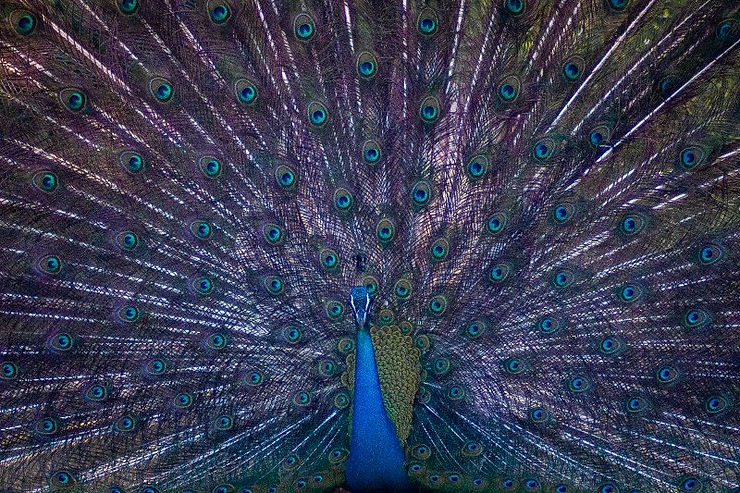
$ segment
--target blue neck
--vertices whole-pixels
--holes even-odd
[[[367,330],[358,330],[357,343],[350,452],[346,469],[347,484],[353,492],[406,491],[410,489],[410,484],[404,470],[404,453],[393,424],[385,412],[371,337]]]

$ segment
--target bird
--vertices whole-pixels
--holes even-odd
[[[552,493],[737,492],[740,485],[740,90],[740,7],[737,3],[693,0],[6,0],[0,11],[0,492],[213,493],[465,491]]]

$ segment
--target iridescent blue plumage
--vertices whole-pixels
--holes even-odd
[[[0,2],[0,491],[211,492],[224,493],[400,489],[450,491],[597,492],[672,491],[724,493],[740,487],[739,402],[740,177],[738,135],[740,28],[737,4],[696,0],[11,0]]]

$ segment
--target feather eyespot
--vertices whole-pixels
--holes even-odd
[[[147,164],[142,155],[134,151],[124,151],[119,154],[118,160],[121,166],[129,173],[135,175],[143,171]]]
[[[430,37],[436,34],[439,28],[439,20],[435,11],[430,8],[426,8],[420,12],[417,22],[417,26],[419,33],[426,37]]]
[[[506,478],[501,481],[501,486],[506,490],[512,490],[516,486],[516,482],[512,479],[510,478]]]
[[[294,18],[293,27],[294,34],[298,40],[306,42],[311,40],[315,36],[316,30],[316,26],[312,17],[307,13],[304,12],[299,14]]]
[[[271,223],[267,223],[262,227],[263,237],[267,243],[272,246],[279,245],[283,243],[284,239],[284,234],[281,228],[277,224]]]
[[[350,398],[349,397],[346,393],[342,392],[335,396],[334,402],[334,406],[339,409],[343,409],[347,407],[348,406],[350,402]]]
[[[42,435],[51,435],[55,434],[59,431],[60,427],[59,421],[55,418],[51,417],[47,417],[42,419],[35,424],[34,428],[36,432]]]
[[[347,459],[349,455],[349,451],[344,448],[336,448],[329,452],[329,462],[333,465],[341,464]]]
[[[234,86],[234,92],[237,98],[238,102],[248,106],[253,104],[258,100],[259,92],[255,84],[248,79],[242,78],[235,81]]]
[[[212,493],[234,493],[234,490],[235,491],[233,486],[229,484],[223,484],[216,486],[212,491]]]
[[[341,338],[337,344],[337,349],[340,353],[344,354],[348,354],[354,350],[354,341],[350,338]]]
[[[447,389],[447,398],[454,401],[463,399],[466,393],[464,388],[459,385],[453,385]]]
[[[557,224],[564,224],[571,220],[574,216],[576,212],[576,206],[572,203],[566,202],[558,204],[552,209],[551,217],[553,221]]]
[[[626,403],[626,409],[628,413],[642,413],[648,410],[650,406],[649,402],[645,398],[637,396],[639,397],[633,397],[628,399]]]
[[[138,235],[132,231],[126,231],[119,233],[116,237],[116,242],[121,249],[127,251],[132,251],[136,249],[140,242]]]
[[[423,351],[427,351],[431,346],[431,342],[429,337],[425,334],[421,334],[416,337],[415,342],[416,347]]]
[[[397,281],[394,287],[394,292],[395,296],[401,300],[404,300],[409,298],[412,292],[412,286],[410,282],[406,279],[402,279]]]
[[[51,193],[57,190],[59,186],[59,180],[56,174],[50,171],[41,171],[34,174],[31,181],[34,187],[43,192]]]
[[[494,212],[489,218],[486,225],[488,233],[495,235],[501,232],[506,226],[508,222],[508,217],[505,213],[501,212]]]
[[[37,265],[38,269],[42,272],[46,274],[53,275],[59,274],[63,267],[62,261],[58,256],[54,255],[47,255],[38,260]]]
[[[69,471],[60,470],[51,475],[51,483],[53,487],[66,489],[74,486],[77,482],[76,478]]]
[[[510,103],[514,101],[518,98],[521,88],[521,83],[518,77],[512,75],[504,78],[499,83],[497,89],[497,97],[504,103]]]
[[[367,140],[363,145],[362,154],[363,158],[367,164],[372,165],[376,164],[380,160],[382,156],[382,152],[380,147],[377,141],[373,140]]]
[[[443,261],[447,259],[449,254],[449,242],[444,238],[439,238],[434,241],[430,247],[430,251],[431,257],[433,261],[439,262]]]
[[[413,447],[411,452],[413,457],[419,460],[426,460],[431,457],[432,451],[430,447],[425,444],[420,444],[414,447]]]
[[[707,311],[701,308],[691,308],[685,312],[682,318],[682,324],[689,329],[697,329],[705,327],[711,323],[711,316]]]
[[[530,478],[523,480],[523,484],[525,491],[530,492],[540,491],[539,490],[539,483],[537,480]]]
[[[227,346],[228,342],[228,338],[223,334],[219,332],[217,332],[208,336],[207,341],[206,339],[206,344],[209,348],[214,350],[219,351],[223,349]]]
[[[162,77],[155,77],[150,80],[148,86],[150,92],[158,102],[165,103],[171,101],[174,95],[174,87],[170,81]]]
[[[554,151],[555,145],[554,141],[550,138],[546,138],[536,142],[533,148],[533,153],[534,157],[540,161],[547,161],[552,155]]]
[[[121,13],[125,15],[132,15],[138,12],[140,5],[138,0],[119,0],[117,3],[118,8]]]
[[[391,242],[395,236],[395,226],[393,222],[388,218],[384,218],[379,221],[376,228],[376,234],[378,239],[381,244],[387,244]]]
[[[568,386],[569,390],[575,393],[582,393],[590,389],[590,381],[586,377],[582,376],[576,376],[568,381]]]
[[[211,294],[215,288],[213,281],[207,277],[201,277],[194,280],[192,284],[194,290],[197,293],[204,296]]]
[[[530,420],[536,423],[543,423],[547,421],[550,417],[549,413],[545,410],[541,408],[533,408],[529,413]]]
[[[522,360],[518,358],[510,358],[504,362],[504,368],[507,373],[514,375],[520,374],[524,372],[527,368],[527,364]]]
[[[337,365],[331,360],[321,360],[318,364],[318,370],[320,375],[326,377],[332,376],[336,373],[337,369]]]
[[[684,477],[680,482],[680,487],[681,491],[686,492],[697,493],[701,491],[703,487],[702,482],[698,479],[694,477]]]
[[[698,257],[699,261],[701,265],[707,266],[715,264],[721,260],[724,255],[724,251],[721,246],[715,243],[708,243],[703,245],[699,252]]]
[[[508,13],[512,15],[516,16],[520,15],[524,13],[526,8],[526,0],[504,0],[504,5]]]
[[[192,405],[193,399],[191,395],[187,392],[183,392],[176,395],[173,399],[173,405],[180,409],[184,409],[188,408]]]
[[[212,226],[208,222],[201,220],[197,220],[190,223],[189,229],[190,231],[196,238],[203,239],[207,239],[211,237],[213,232]]]
[[[71,350],[75,345],[75,340],[73,336],[66,332],[58,332],[51,337],[48,342],[48,346],[52,351],[61,352],[67,352]]]
[[[716,33],[717,37],[720,41],[727,41],[737,36],[739,28],[737,20],[733,19],[726,19],[721,22],[717,27]]]
[[[437,98],[432,96],[428,96],[422,100],[419,109],[419,113],[420,117],[424,123],[430,124],[434,122],[439,118],[440,112],[440,103]]]
[[[208,178],[216,178],[220,176],[223,171],[223,167],[220,161],[216,157],[212,156],[204,156],[199,159],[199,167],[204,176]]]
[[[167,365],[165,361],[160,359],[153,359],[148,362],[146,366],[146,372],[152,375],[156,376],[161,375],[165,373],[167,369]]]
[[[631,213],[623,216],[619,224],[619,231],[626,236],[632,236],[641,232],[644,228],[647,221],[643,215],[636,213]]]
[[[681,150],[679,157],[679,166],[686,170],[691,170],[696,168],[702,164],[705,157],[705,153],[703,149],[697,146],[691,146]]]
[[[563,75],[567,82],[573,82],[579,79],[583,72],[585,66],[585,62],[582,58],[577,56],[573,56],[566,60],[562,68]]]
[[[325,307],[325,311],[328,317],[332,320],[336,321],[342,318],[344,314],[344,305],[340,302],[335,300],[331,300],[326,303]]]
[[[252,386],[257,386],[261,385],[264,381],[265,377],[263,373],[255,370],[250,372],[245,379],[247,385]]]
[[[720,413],[728,408],[730,404],[727,398],[723,396],[719,395],[713,395],[706,399],[704,408],[707,413],[712,414],[716,414]]]
[[[131,305],[127,305],[122,307],[118,312],[119,319],[124,322],[131,323],[135,322],[139,320],[141,316],[139,309]]]
[[[486,331],[486,323],[480,320],[476,320],[467,324],[464,329],[464,333],[468,338],[474,339],[478,337]]]
[[[301,339],[301,331],[298,327],[288,326],[283,329],[283,338],[290,344],[294,344],[298,343]]]
[[[540,319],[537,325],[538,330],[543,333],[547,334],[551,334],[555,333],[559,331],[561,327],[561,322],[557,319],[550,315],[546,315]]]
[[[336,208],[340,211],[344,212],[349,210],[352,206],[353,202],[353,195],[346,188],[340,188],[335,191],[334,197],[334,204]]]
[[[0,380],[12,380],[18,377],[18,366],[14,363],[10,361],[3,361],[0,365]]]
[[[29,11],[24,9],[19,9],[11,12],[8,19],[16,33],[22,36],[27,36],[33,33],[38,28],[38,21],[36,15]]]
[[[356,66],[356,70],[359,77],[365,80],[370,80],[374,78],[377,73],[378,66],[376,57],[373,53],[365,51],[360,53],[357,58]]]
[[[81,89],[75,88],[66,88],[59,92],[59,98],[66,109],[73,113],[80,113],[87,107],[87,96]]]
[[[215,419],[214,425],[215,429],[219,431],[225,431],[229,430],[233,428],[234,422],[232,417],[227,415],[222,415]]]
[[[466,457],[475,457],[480,456],[483,451],[483,446],[479,442],[471,440],[465,443],[461,449],[462,455]]]
[[[609,336],[602,339],[599,344],[598,348],[601,353],[607,355],[614,355],[620,352],[623,348],[623,344],[620,339],[612,336]]]
[[[611,136],[611,132],[609,128],[605,125],[599,125],[594,128],[589,132],[588,137],[589,144],[593,147],[596,148],[609,142]]]
[[[642,287],[634,283],[627,283],[620,287],[617,292],[619,298],[622,302],[627,303],[633,303],[639,300],[644,294]]]
[[[85,398],[91,401],[96,402],[101,402],[106,400],[109,394],[108,388],[106,386],[98,384],[94,384],[87,389],[85,393]]]
[[[280,165],[276,167],[274,174],[277,184],[284,189],[288,190],[292,190],[295,188],[297,181],[296,173],[292,168],[286,165]]]
[[[330,271],[335,270],[339,264],[339,256],[335,251],[331,249],[325,248],[320,251],[319,255],[319,259],[321,264],[323,268]]]
[[[510,274],[511,270],[510,266],[506,263],[501,263],[493,266],[489,271],[489,280],[495,283],[500,283],[507,279]]]
[[[572,270],[567,269],[563,269],[555,273],[551,281],[554,286],[558,288],[565,288],[571,286],[575,281],[575,275]]]
[[[489,166],[489,162],[488,158],[484,155],[478,155],[469,160],[467,165],[466,170],[469,176],[472,180],[476,180],[484,176],[487,171]]]
[[[605,483],[601,485],[600,485],[597,490],[598,493],[619,493],[619,489],[614,485],[610,483]]]
[[[428,204],[431,198],[431,185],[426,181],[419,181],[412,187],[411,194],[411,198],[414,205],[418,208],[420,208]]]
[[[663,384],[667,384],[674,383],[678,379],[679,373],[674,367],[670,366],[664,366],[659,368],[656,372],[656,378],[659,383]]]
[[[375,277],[371,276],[365,276],[362,280],[362,284],[366,289],[371,296],[376,294],[378,290],[378,281]]]
[[[437,295],[432,298],[429,303],[429,309],[432,314],[437,316],[441,316],[445,311],[447,307],[447,300],[445,296],[441,295]]]
[[[136,429],[136,418],[130,415],[126,415],[121,417],[115,422],[114,427],[117,431],[128,432],[132,431]]]
[[[321,103],[317,102],[311,102],[307,108],[307,112],[309,119],[311,125],[316,128],[320,128],[324,126],[327,122],[328,118],[328,111],[325,105]]]
[[[278,295],[283,292],[285,286],[282,280],[279,276],[275,275],[270,275],[265,277],[263,281],[263,285],[267,292],[273,296]]]
[[[435,374],[440,376],[446,374],[450,371],[451,367],[451,363],[450,359],[445,357],[441,357],[434,361],[433,368],[432,368]]]
[[[311,403],[311,397],[309,393],[305,391],[301,391],[296,394],[295,395],[293,399],[294,404],[298,405],[299,406],[305,406]]]
[[[211,21],[217,25],[223,25],[228,22],[231,17],[232,13],[230,5],[226,2],[212,0],[207,3],[207,10]]]

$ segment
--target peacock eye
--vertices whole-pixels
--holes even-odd
[[[165,103],[171,101],[174,95],[174,87],[170,81],[162,77],[154,77],[149,82],[148,88],[150,92],[158,102]]]
[[[417,27],[420,34],[426,37],[430,37],[436,34],[438,30],[439,24],[438,16],[434,10],[430,8],[424,8],[419,15],[417,22]]]
[[[294,18],[293,25],[293,30],[297,39],[301,41],[310,41],[315,36],[316,30],[315,20],[307,13],[304,12],[299,14]]]
[[[366,51],[360,53],[357,58],[356,67],[357,74],[364,80],[371,80],[376,76],[378,64],[376,56],[372,53]]]
[[[335,191],[334,197],[334,204],[337,209],[342,212],[347,211],[352,207],[353,201],[353,196],[346,188],[340,188]]]
[[[440,102],[436,97],[430,96],[423,99],[420,105],[419,109],[419,113],[421,118],[424,123],[430,124],[436,121],[440,114]]]
[[[497,94],[501,102],[506,103],[510,103],[514,101],[518,98],[521,88],[521,82],[518,77],[512,75],[505,78],[500,81],[497,87]]]
[[[138,11],[139,7],[139,0],[118,0],[118,7],[121,13],[125,15],[130,15],[134,14]]]
[[[32,182],[33,186],[40,190],[44,192],[50,193],[56,191],[59,186],[59,180],[56,174],[50,171],[42,171],[33,175]]]
[[[210,19],[214,24],[218,25],[222,25],[226,23],[230,18],[232,14],[231,9],[228,3],[223,1],[216,1],[212,0],[208,2],[207,8],[209,15]]]

